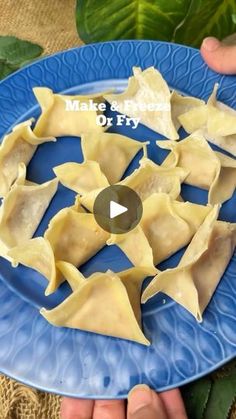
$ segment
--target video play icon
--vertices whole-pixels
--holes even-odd
[[[99,193],[94,203],[93,212],[97,222],[104,230],[114,234],[121,234],[126,233],[136,227],[141,219],[143,210],[141,199],[137,193],[129,187],[121,185],[114,185],[106,188]]]
[[[128,208],[113,201],[110,201],[110,218],[112,219],[128,211]]]

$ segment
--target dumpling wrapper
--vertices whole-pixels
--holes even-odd
[[[119,113],[127,115],[130,117],[140,118],[140,122],[156,132],[174,140],[180,138],[173,123],[171,113],[171,94],[168,86],[159,71],[152,67],[147,68],[143,71],[137,67],[133,67],[133,76],[129,78],[127,88],[123,93],[117,94],[112,94],[104,95],[104,97],[109,103],[116,102],[119,107]],[[150,106],[150,104],[161,106],[159,110],[141,110],[143,105]],[[129,111],[127,108],[127,102],[130,101]],[[141,108],[135,107],[136,104]],[[165,109],[161,109],[162,106]]]
[[[145,337],[134,314],[132,305],[129,298],[130,292],[133,293],[130,287],[128,292],[125,285],[127,282],[127,272],[122,281],[118,274],[108,271],[105,273],[95,273],[83,282],[80,277],[81,282],[76,290],[59,305],[51,310],[41,309],[40,312],[52,325],[73,328],[100,334],[130,340],[145,345],[151,345]]]
[[[8,255],[12,261],[12,265],[15,267],[20,263],[25,266],[26,266],[35,270],[44,276],[49,282],[44,295],[49,295],[54,292],[55,292],[58,287],[64,280],[57,270],[56,267],[54,255],[49,241],[42,237],[38,237],[33,239],[32,239],[25,242],[16,247],[13,248],[8,251]]]
[[[3,200],[0,210],[0,252],[1,256],[5,255],[7,250],[31,238],[35,232],[42,219],[44,214],[57,190],[58,182],[56,179],[40,184],[35,184],[29,185],[25,184],[25,179],[26,169],[23,163],[20,168],[19,178],[18,179],[10,191]]]
[[[110,184],[113,184],[119,181],[132,160],[139,150],[146,146],[146,143],[143,143],[122,135],[114,133],[89,133],[91,134],[86,134],[81,137],[81,143],[84,160],[92,160],[98,162],[103,173],[104,173]],[[113,156],[114,160],[111,158]]]
[[[97,253],[105,244],[109,236],[109,234],[98,225],[93,214],[79,212],[69,207],[70,208],[65,208],[58,212],[51,220],[48,228],[45,232],[44,236],[51,244],[54,254],[56,260],[62,260],[69,262],[78,267],[84,263]]]
[[[77,95],[73,96],[67,95],[54,94],[51,89],[44,87],[35,87],[33,91],[40,106],[42,111],[34,129],[34,133],[37,135],[52,135],[56,137],[67,136],[80,136],[82,134],[94,131],[98,133],[104,131],[104,128],[96,123],[96,119],[99,113],[94,110],[66,110],[66,101],[80,101],[80,103],[89,104],[89,100],[91,100],[95,103],[100,103],[103,101],[102,97],[102,93],[87,95]]]
[[[203,313],[211,299],[218,284],[233,254],[236,243],[236,224],[232,224],[216,220],[218,213],[218,208],[214,208],[196,233],[184,254],[179,264],[176,268],[166,270],[157,274],[157,275],[143,292],[142,301],[144,303],[159,292],[163,292],[185,308],[195,317],[197,321],[201,322]]]
[[[115,244],[125,253],[134,266],[146,266],[152,268],[175,253],[189,243],[195,233],[204,220],[212,208],[188,202],[181,202],[173,200],[166,194],[160,193],[152,195],[143,202],[143,215],[138,227],[125,234],[121,235],[112,234],[110,238],[107,242],[108,245]]]
[[[0,147],[0,197],[4,197],[8,192],[11,186],[17,177],[18,173],[18,165],[21,163],[28,164],[36,150],[38,145],[48,141],[56,141],[56,139],[52,137],[38,137],[31,131],[32,120],[28,120],[15,126],[10,134],[6,135],[3,139],[2,143]]]
[[[86,162],[80,163],[71,162],[60,165],[53,168],[54,173],[61,183],[66,187],[82,195],[90,192],[96,189],[108,187],[109,183],[106,177],[102,171],[98,162],[94,161],[87,160]]]
[[[235,190],[236,184],[236,160],[218,152],[213,151],[200,131],[194,133],[180,142],[170,141],[156,141],[160,148],[172,150],[162,164],[163,167],[173,167],[177,166],[182,168],[189,172],[188,176],[184,180],[185,183],[205,189],[209,190],[208,203],[212,205],[222,203],[231,198]]]
[[[197,108],[194,108],[183,114],[178,117],[181,124],[188,133],[191,133],[199,129],[202,130],[208,141],[227,151],[236,157],[236,110],[228,106],[217,100],[216,96],[219,84],[215,84],[213,91],[208,100],[207,104]]]
[[[178,93],[179,92],[173,91],[172,90],[171,99],[171,108],[172,118],[174,125],[177,131],[179,129],[181,125],[179,120],[178,117],[183,114],[192,110],[193,109],[201,108],[206,103],[202,100],[194,97],[188,96],[183,96]]]
[[[181,190],[181,184],[187,176],[188,172],[180,167],[166,168],[156,164],[146,157],[144,156],[140,161],[139,167],[130,175],[116,184],[129,187],[137,193],[142,201],[143,201],[152,194],[158,192],[168,193],[172,198],[176,199],[179,197]],[[80,199],[81,204],[90,211],[93,212],[93,205],[97,195],[101,192],[102,189],[98,189],[82,196]]]
[[[132,267],[132,268],[122,271],[117,274],[125,286],[128,294],[131,305],[137,321],[141,328],[141,320],[140,299],[142,284],[144,279],[149,276],[153,276],[156,271],[154,273],[152,269],[150,269],[143,267]],[[63,261],[58,261],[56,264],[57,269],[58,269],[69,284],[73,292],[77,290],[84,282],[85,278],[81,272],[73,265],[67,262]],[[88,280],[98,274],[96,273],[89,276]]]

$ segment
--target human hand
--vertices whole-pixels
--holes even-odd
[[[178,389],[168,391],[158,394],[145,385],[138,385],[131,390],[128,397],[128,403],[127,408],[124,400],[88,400],[67,398],[63,398],[61,406],[61,419],[146,419],[187,419],[187,418],[184,406],[180,393]]]
[[[204,60],[210,68],[219,73],[226,74],[236,74],[236,45],[229,46],[224,44],[217,39],[213,37],[209,37],[204,39],[200,49],[201,54]]]

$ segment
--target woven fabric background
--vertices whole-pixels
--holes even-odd
[[[75,0],[0,0],[0,35],[13,35],[23,39],[31,41],[40,45],[44,48],[44,53],[48,54],[83,44],[79,38],[77,33],[75,19]]]
[[[44,54],[48,54],[83,44],[77,33],[75,22],[75,0],[0,0],[0,35],[13,35],[23,39],[31,41],[42,46],[44,50]],[[60,419],[60,397],[55,395],[44,393],[25,386],[0,374],[0,419]],[[230,419],[236,419],[236,405],[230,416]],[[227,373],[227,368],[221,370],[218,374],[223,374]]]

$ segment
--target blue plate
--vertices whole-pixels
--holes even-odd
[[[44,297],[46,280],[35,271],[22,267],[13,270],[7,261],[0,259],[0,371],[29,385],[48,391],[71,396],[90,398],[125,398],[133,385],[140,383],[146,383],[156,390],[165,390],[191,381],[215,369],[236,355],[236,256],[229,265],[215,294],[205,313],[203,323],[199,325],[187,311],[163,295],[159,295],[143,306],[143,324],[146,336],[153,342],[149,348],[123,340],[70,329],[52,327],[39,314],[38,309],[42,306],[49,308],[55,306],[69,294],[69,288],[65,283],[53,296]],[[236,77],[218,75],[207,68],[197,50],[174,44],[148,41],[124,41],[96,44],[65,51],[38,61],[2,81],[0,85],[0,136],[6,134],[17,123],[31,117],[38,117],[40,111],[32,91],[33,86],[48,86],[56,92],[85,93],[105,90],[112,87],[120,91],[125,88],[133,66],[149,67],[154,66],[161,71],[170,86],[185,94],[207,99],[217,81],[220,85],[220,100],[232,106],[236,107]],[[39,147],[28,168],[28,178],[37,182],[43,182],[53,177],[52,167],[68,161],[82,162],[82,157],[79,138],[59,138],[58,143],[47,143]],[[130,266],[129,262],[116,246],[105,248],[81,268],[85,274],[109,268],[118,271]],[[155,140],[161,136],[140,125],[137,130],[125,127],[110,129],[142,141],[150,140],[149,157],[158,162],[163,160],[166,153],[155,146]],[[73,203],[74,193],[61,186],[34,236],[42,235],[50,219],[58,210]],[[184,198],[194,202],[206,203],[206,192],[184,185],[182,192]],[[236,193],[233,198],[222,206],[220,219],[236,222]],[[182,252],[178,253],[160,266],[164,268],[176,265]],[[128,169],[129,174],[138,164],[139,154]]]

